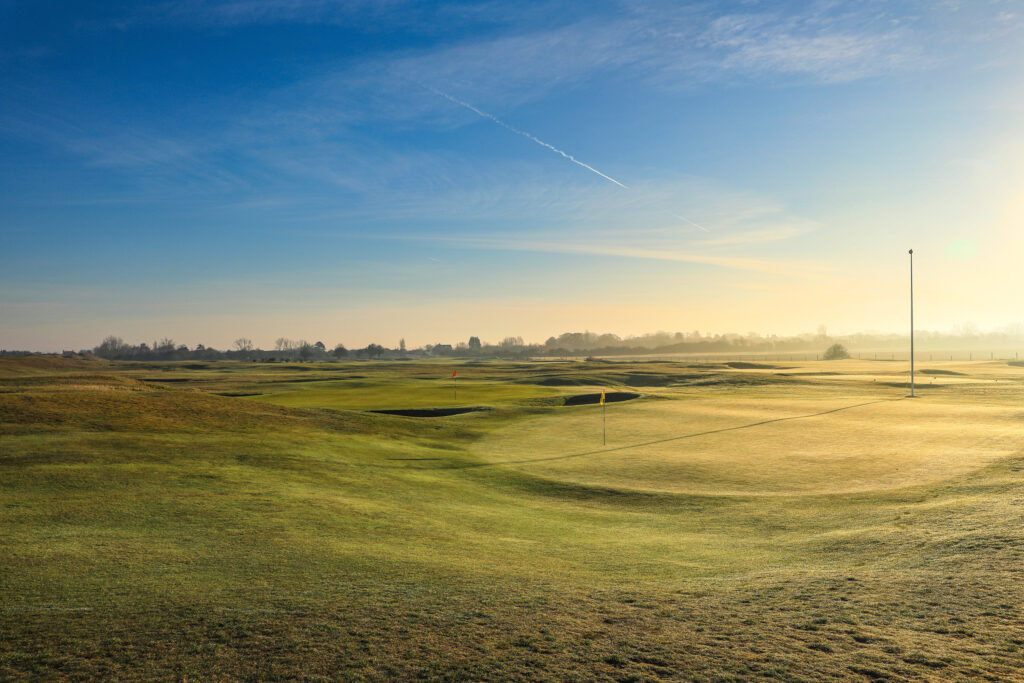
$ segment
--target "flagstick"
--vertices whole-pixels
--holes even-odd
[[[910,263],[910,352],[910,374],[911,378],[910,389],[911,390],[910,397],[915,397],[914,355],[914,308],[913,285],[913,250],[909,249]]]
[[[602,445],[606,445],[606,405],[604,401],[602,401]]]

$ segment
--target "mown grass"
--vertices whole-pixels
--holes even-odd
[[[488,364],[459,370],[491,411],[440,418],[403,418],[353,409],[428,406],[431,390],[445,391],[450,371],[437,364],[360,364],[264,367],[227,363],[191,370],[175,364],[0,366],[0,634],[0,678],[360,679],[538,680],[1019,678],[1024,661],[1022,603],[1024,464],[1021,370],[989,363],[956,364],[958,383],[928,385],[923,398],[903,401],[898,367],[846,362],[801,364],[794,372],[838,372],[837,376],[782,375],[786,370],[633,363]],[[637,389],[643,398],[608,406],[608,447],[600,445],[600,406],[561,407],[552,398],[597,386]]]

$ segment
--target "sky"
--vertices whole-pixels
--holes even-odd
[[[161,338],[223,348],[243,336],[268,349],[279,336],[349,346],[443,343],[519,336],[536,343],[565,331],[797,334],[824,325],[833,333],[906,331],[909,311],[908,249],[914,248],[916,328],[941,331],[968,324],[991,330],[1024,322],[1020,301],[1024,278],[1024,0],[721,1],[413,2],[402,0],[197,0],[72,2],[0,0],[0,349],[89,349],[111,333],[133,343]]]

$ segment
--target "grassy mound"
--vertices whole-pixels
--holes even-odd
[[[30,355],[28,356],[0,356],[0,377],[15,375],[38,374],[85,370],[95,371],[99,367],[110,365],[106,362],[89,356],[66,357],[51,355]]]
[[[426,420],[365,412],[393,399],[424,400],[451,389],[436,365],[371,363],[292,372],[225,363],[191,369],[111,364],[55,369],[0,391],[0,679],[380,680],[911,679],[1014,679],[1024,665],[1021,566],[1024,555],[1022,386],[1013,367],[992,384],[993,367],[957,365],[962,381],[908,401],[876,379],[897,379],[904,367],[880,375],[877,364],[849,362],[840,377],[779,378],[772,384],[671,385],[644,392],[653,399],[606,406],[608,444],[601,444],[602,410],[593,404],[562,410],[563,392],[539,385],[552,364],[488,364],[464,384],[490,410],[467,419]],[[155,387],[138,379],[164,373],[184,380]],[[650,365],[622,363],[621,373],[654,373]],[[237,399],[215,393],[256,391],[264,396]],[[666,373],[686,373],[680,366],[661,364]]]

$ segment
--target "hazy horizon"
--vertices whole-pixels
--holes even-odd
[[[825,325],[837,334],[908,330],[908,248],[915,249],[916,328],[941,331],[969,323],[986,330],[1021,324],[1024,180],[1022,3],[1014,0],[971,3],[886,2],[538,3],[523,7],[464,2],[325,3],[318,0],[170,1],[146,6],[130,3],[13,2],[1,9],[0,78],[6,101],[0,113],[0,232],[0,348],[53,351],[93,347],[110,333],[135,342],[166,336],[222,348],[245,336],[266,347],[281,336],[357,346],[434,343],[517,335],[534,342],[567,330],[601,330],[627,337],[662,329],[794,335]]]
[[[379,344],[388,349],[398,349],[402,341],[409,350],[421,349],[436,344],[464,345],[472,337],[479,338],[484,346],[497,346],[506,337],[519,337],[525,346],[544,346],[549,339],[565,334],[584,333],[596,336],[612,335],[619,338],[621,346],[628,346],[629,340],[635,340],[638,346],[650,346],[654,337],[682,334],[684,339],[674,339],[662,345],[669,345],[682,342],[709,341],[721,338],[789,342],[804,338],[812,347],[814,339],[837,341],[864,340],[854,350],[891,349],[893,342],[909,341],[908,331],[835,331],[821,328],[789,334],[706,330],[662,330],[625,334],[593,329],[563,330],[534,339],[512,334],[490,336],[473,334],[460,337],[442,334],[423,342],[402,336],[392,341],[376,337],[364,342],[360,340],[355,342],[316,334],[301,335],[278,334],[271,339],[254,338],[244,334],[222,343],[213,343],[199,339],[188,339],[165,333],[138,337],[127,337],[115,333],[89,343],[78,345],[65,344],[50,348],[0,347],[0,351],[11,352],[59,353],[63,351],[90,351],[111,335],[132,346],[142,344],[153,345],[168,338],[177,346],[182,344],[193,350],[200,345],[211,350],[229,351],[235,348],[234,342],[241,337],[249,341],[254,349],[273,350],[279,338],[295,344],[323,342],[328,350],[340,344],[350,350],[362,349],[371,344]],[[992,329],[982,329],[970,326],[944,331],[916,329],[917,348],[921,351],[982,351],[1016,349],[1018,344],[1024,347],[1024,327],[1016,325]],[[741,345],[736,352],[743,352]]]

